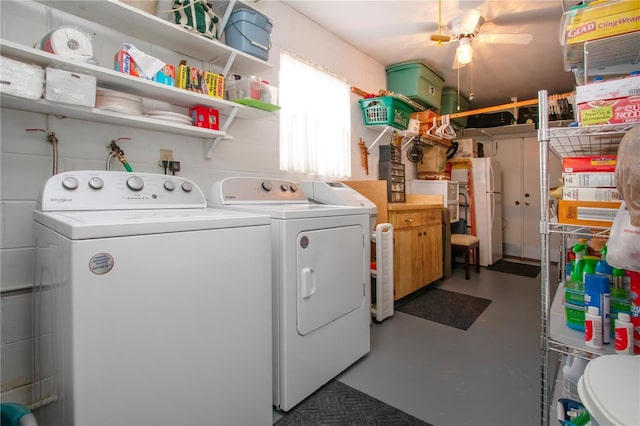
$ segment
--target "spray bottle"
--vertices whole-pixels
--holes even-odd
[[[595,273],[600,275],[604,275],[608,277],[611,286],[613,287],[613,272],[614,268],[608,264],[606,260],[607,251],[607,247],[606,245],[601,248],[601,256],[600,260],[596,263]]]
[[[573,246],[573,251],[575,255],[574,265],[572,269],[571,278],[572,281],[578,283],[583,283],[583,274],[585,263],[583,258],[586,252],[587,247],[586,244],[579,243]]]

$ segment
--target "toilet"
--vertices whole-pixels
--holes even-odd
[[[640,398],[640,355],[616,355],[600,356],[590,361],[586,367],[583,375],[578,382],[578,392],[583,404],[591,416],[600,426],[611,425],[640,425],[640,409],[638,405]]]

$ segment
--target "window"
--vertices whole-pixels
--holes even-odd
[[[302,60],[284,51],[280,58],[280,104],[282,108],[280,114],[280,170],[338,178],[347,178],[351,176],[351,157],[350,88],[349,84],[317,66]]]

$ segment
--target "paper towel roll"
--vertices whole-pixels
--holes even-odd
[[[40,44],[42,50],[67,58],[88,62],[94,61],[93,47],[89,35],[76,28],[70,27],[61,27],[46,35],[42,40]]]

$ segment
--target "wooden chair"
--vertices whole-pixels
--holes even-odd
[[[465,270],[465,279],[470,280],[470,257],[472,253],[475,257],[475,267],[476,273],[480,273],[480,265],[479,254],[480,250],[478,237],[472,235],[462,234],[451,234],[451,247],[453,253],[457,249],[464,250]],[[455,267],[455,256],[452,252],[452,266]]]

